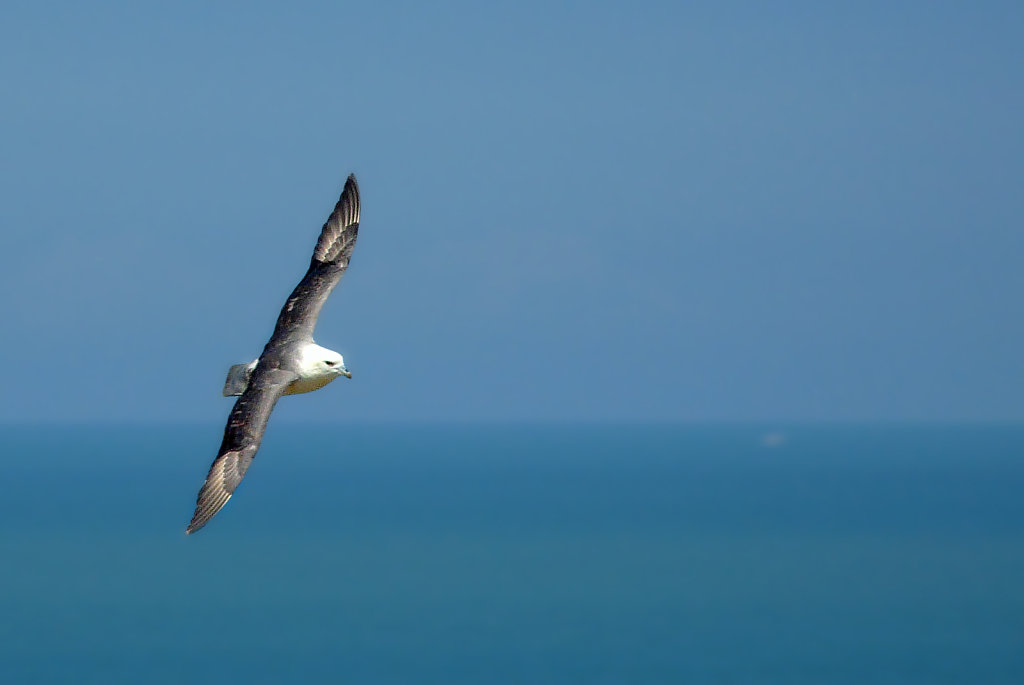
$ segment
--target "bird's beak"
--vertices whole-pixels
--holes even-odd
[[[339,372],[347,378],[351,380],[352,376],[351,372],[346,369],[343,369]]]

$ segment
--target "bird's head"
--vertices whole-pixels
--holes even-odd
[[[343,356],[341,354],[325,349],[325,356],[322,362],[326,370],[337,375],[345,376],[347,378],[351,378],[351,372],[349,372],[345,365]]]

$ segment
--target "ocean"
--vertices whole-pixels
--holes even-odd
[[[221,426],[9,426],[0,428],[0,680],[5,683],[600,683],[1023,683],[1024,667],[1024,426],[804,425],[277,425],[272,421],[260,453],[234,499],[202,532],[185,537],[196,493],[219,444]]]

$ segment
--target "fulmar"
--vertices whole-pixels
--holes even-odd
[[[321,230],[308,271],[287,300],[280,313],[273,333],[259,358],[247,364],[238,364],[230,368],[223,391],[223,396],[238,396],[227,422],[221,447],[198,494],[195,512],[185,532],[190,534],[202,528],[229,500],[247,471],[259,447],[271,412],[281,395],[311,392],[321,388],[340,376],[351,377],[342,355],[313,343],[313,331],[322,306],[347,269],[356,240],[360,216],[360,200],[355,176],[350,174],[335,208]]]

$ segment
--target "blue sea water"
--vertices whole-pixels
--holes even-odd
[[[0,680],[7,683],[681,683],[1024,683],[1024,426],[425,426],[273,425],[236,499],[200,534],[184,537],[196,492],[220,439],[219,426],[83,426],[5,427],[0,432]]]

